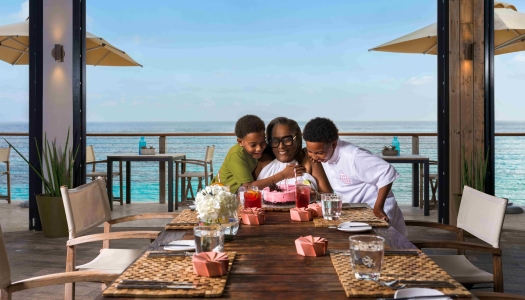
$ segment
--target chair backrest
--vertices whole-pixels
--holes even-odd
[[[0,162],[9,162],[10,151],[11,147],[7,147],[9,148],[0,148]]]
[[[505,212],[508,200],[499,198],[480,192],[465,185],[463,192],[457,222],[457,227],[464,229],[478,238],[490,244],[495,248],[499,248],[499,241],[505,215]]]
[[[212,162],[214,153],[215,146],[213,145],[211,146],[207,146],[206,151],[205,157],[204,161],[208,163]]]
[[[4,241],[1,226],[0,227],[0,289],[3,289],[12,283],[11,282],[10,268]]]
[[[69,189],[65,186],[60,187],[67,220],[70,239],[75,238],[90,230],[111,219],[111,212],[105,184],[103,178],[99,178],[89,183],[80,186],[74,189]]]
[[[86,163],[88,163],[92,162],[96,160],[95,157],[94,149],[92,145],[86,147]]]

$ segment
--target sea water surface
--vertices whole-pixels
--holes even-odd
[[[508,198],[516,204],[525,205],[525,192],[523,188],[525,179],[525,137],[495,137],[496,195]],[[235,122],[156,122],[134,123],[87,123],[87,133],[124,133],[128,132],[155,133],[204,132],[233,132]],[[213,163],[214,172],[218,171],[228,150],[237,141],[233,137],[167,137],[167,153],[185,153],[188,158],[204,159],[206,145],[216,145]],[[131,183],[132,202],[157,202],[159,193],[158,172],[158,163],[132,162]],[[336,122],[340,132],[404,132],[433,133],[437,132],[437,122]],[[139,137],[91,137],[87,136],[87,145],[93,145],[97,159],[102,161],[109,154],[138,152]],[[12,198],[16,200],[28,200],[28,176],[29,168],[16,152],[11,151],[11,164]],[[393,191],[398,202],[411,203],[412,188],[411,183],[412,178],[411,165],[406,164],[393,164],[402,176],[393,184]],[[4,138],[11,142],[26,157],[28,153],[28,137],[2,137],[1,132],[28,132],[28,123],[0,123],[0,147],[7,147]],[[354,137],[350,136],[341,138],[368,149],[373,153],[380,153],[383,145],[390,144],[393,137]],[[432,160],[437,160],[437,137],[420,137],[420,154],[428,157]],[[496,132],[525,132],[525,122],[496,122]],[[399,137],[402,153],[411,153],[411,137]],[[6,194],[6,176],[1,176],[0,181],[0,194]],[[146,137],[147,144],[158,148],[158,137]],[[118,179],[115,179],[114,194],[118,196]],[[99,164],[96,169],[106,171],[106,164]],[[431,173],[437,173],[436,166],[431,166]],[[0,172],[5,169],[5,165],[0,163]],[[302,129],[306,122],[298,122]],[[196,181],[192,184],[196,188]]]

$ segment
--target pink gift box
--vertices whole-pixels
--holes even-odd
[[[311,236],[300,237],[294,241],[297,249],[297,253],[303,256],[324,256],[327,250],[328,242],[325,238],[318,237],[314,237],[310,235]]]
[[[290,210],[291,219],[295,221],[311,221],[313,220],[314,210],[310,208],[294,208]]]
[[[265,213],[263,209],[259,208],[250,208],[242,210],[241,216],[243,224],[248,225],[260,225],[264,224],[265,220]]]
[[[195,254],[192,259],[193,267],[195,273],[200,276],[210,277],[214,277],[226,275],[228,271],[228,267],[229,261],[228,257],[225,253],[207,252],[202,252],[204,253]]]
[[[307,207],[313,209],[315,211],[314,216],[315,217],[323,217],[322,207],[318,204],[316,203],[312,203],[314,204],[311,204]]]

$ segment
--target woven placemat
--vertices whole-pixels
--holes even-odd
[[[192,211],[189,209],[184,209],[178,216],[173,219],[170,223],[166,224],[165,229],[193,229],[193,227],[197,226],[199,221],[197,216],[197,212],[196,211]]]
[[[149,250],[140,258],[123,272],[111,286],[106,289],[102,294],[106,297],[133,297],[156,298],[179,297],[220,297],[224,290],[227,281],[228,275],[217,277],[205,277],[196,275],[193,270],[192,257],[147,257]],[[117,289],[118,282],[125,279],[132,280],[152,280],[193,282],[198,288],[189,290],[181,289]],[[228,270],[230,271],[235,258],[236,252],[226,252],[229,259],[229,266]]]
[[[434,288],[446,294],[456,294],[460,297],[471,297],[470,292],[464,287],[450,276],[425,254],[421,251],[419,256],[396,255],[388,256],[384,256],[384,261],[381,273],[380,279],[386,281],[398,279],[409,280],[425,280],[446,281],[454,285],[456,288]],[[357,280],[352,270],[350,259],[349,252],[343,253],[330,253],[331,259],[341,282],[346,293],[347,297],[368,297],[372,298],[383,297],[394,297],[395,290],[388,287],[383,287],[370,280]]]
[[[373,212],[372,208],[366,208],[363,207],[359,208],[354,208],[350,209],[342,210],[339,220],[326,220],[323,218],[317,218],[313,220],[315,227],[324,227],[337,226],[343,222],[363,222],[368,224],[373,227],[390,227],[389,223],[376,217]]]

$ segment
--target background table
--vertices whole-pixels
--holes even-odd
[[[429,158],[420,155],[412,154],[402,154],[399,156],[379,156],[389,163],[409,163],[413,165],[412,172],[412,180],[413,202],[414,207],[419,207],[419,180],[420,176],[419,171],[419,164],[422,164],[424,168],[424,196],[423,194],[424,202],[424,215],[429,217]]]
[[[131,170],[131,161],[147,161],[168,162],[168,211],[171,212],[174,210],[173,205],[173,167],[174,161],[187,158],[185,154],[175,153],[168,153],[164,154],[147,155],[129,154],[112,154],[107,156],[107,186],[110,205],[111,209],[113,209],[113,180],[111,175],[113,171],[113,162],[118,161],[126,161],[126,204],[131,204],[131,191],[130,193],[131,186],[130,182]],[[164,182],[164,172],[160,172],[160,182]],[[175,203],[176,210],[178,207],[178,203]],[[178,188],[178,182],[176,184]]]

